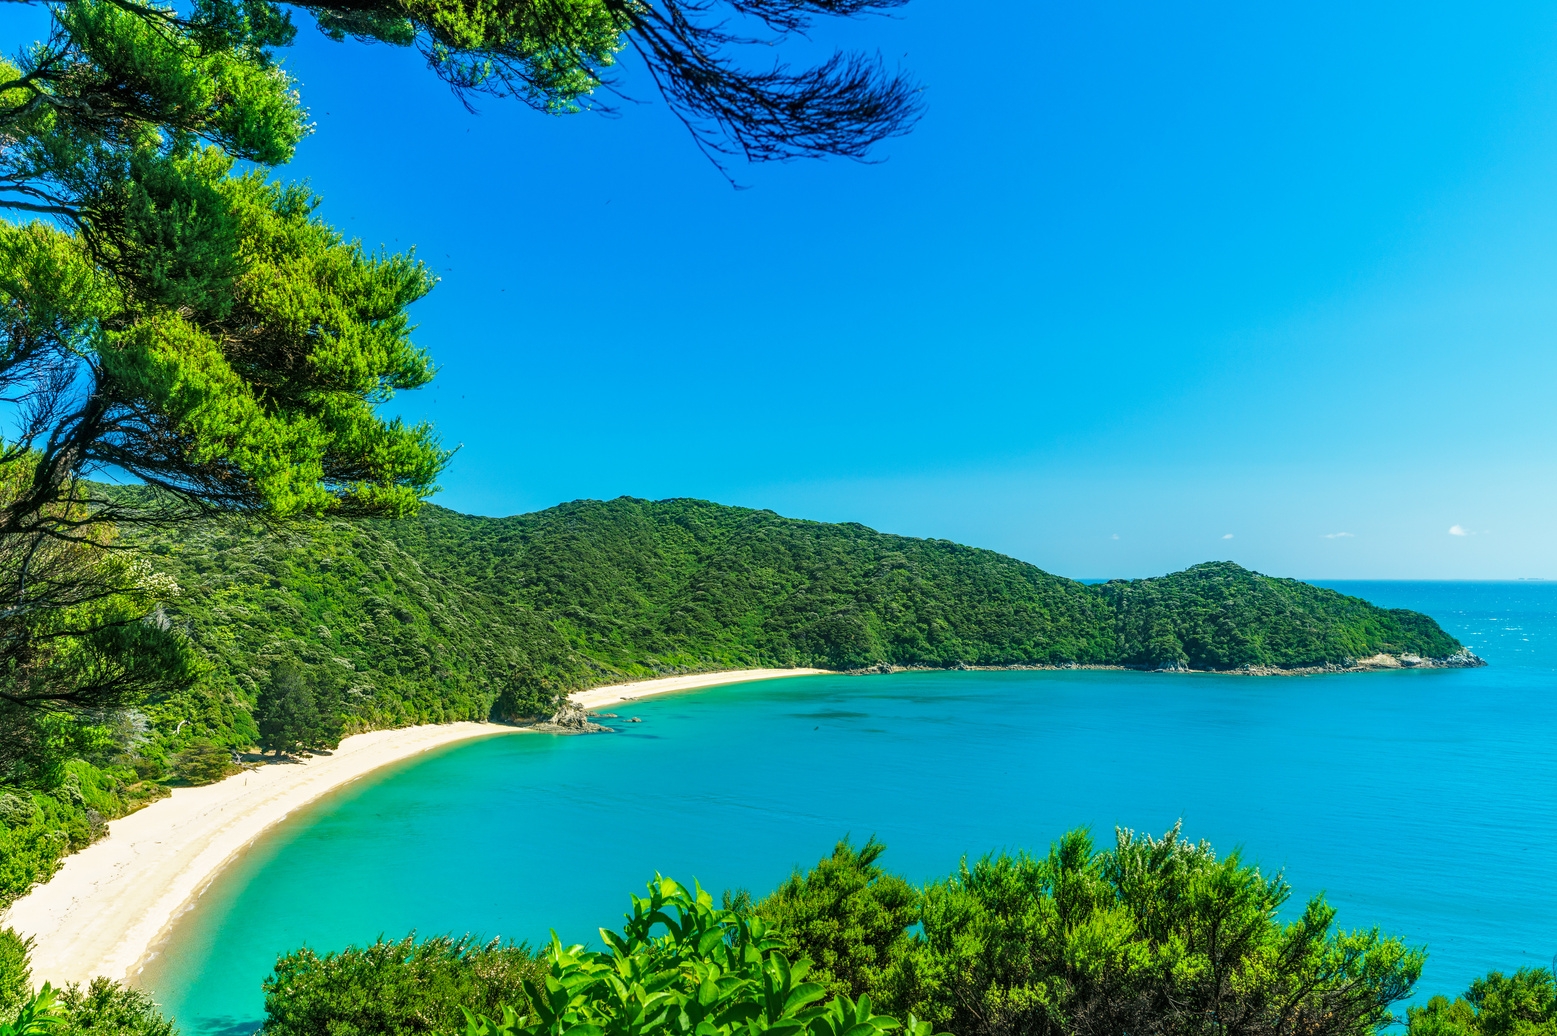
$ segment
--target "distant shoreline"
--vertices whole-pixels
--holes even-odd
[[[936,667],[920,665],[900,666],[882,663],[872,667],[840,671],[837,675],[862,676],[908,672],[988,671],[1111,671],[1242,676],[1307,676],[1340,673],[1354,673],[1418,669],[1470,668],[1484,667],[1488,664],[1466,647],[1458,652],[1442,658],[1431,658],[1408,654],[1396,656],[1381,653],[1346,664],[1331,663],[1315,666],[1283,668],[1274,666],[1250,665],[1229,669],[1196,669],[1182,665],[1157,667],[1102,663],[1081,663],[982,665],[960,664],[948,667]]]
[[[108,837],[67,858],[54,877],[11,905],[0,923],[36,940],[31,962],[34,979],[60,985],[103,976],[120,981],[131,979],[185,908],[233,858],[291,813],[378,769],[462,740],[506,734],[536,733],[528,728],[494,723],[461,722],[367,732],[344,739],[337,750],[298,760],[271,762],[206,786],[174,789],[171,796],[110,824]],[[663,693],[824,672],[810,669],[760,669],[678,676],[590,689],[571,696],[582,706],[594,708]]]

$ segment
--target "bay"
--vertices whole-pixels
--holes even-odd
[[[252,1033],[264,1015],[260,985],[278,954],[305,944],[323,951],[414,931],[594,942],[656,871],[718,891],[743,886],[759,894],[827,853],[837,838],[879,836],[890,848],[884,862],[917,882],[947,875],[964,858],[999,848],[1042,850],[1065,829],[1087,825],[1107,845],[1116,825],[1160,833],[1182,817],[1186,834],[1286,873],[1296,904],[1323,890],[1347,927],[1379,926],[1429,948],[1421,993],[1456,992],[1487,969],[1549,964],[1557,950],[1557,904],[1547,890],[1557,871],[1557,583],[1326,583],[1384,606],[1424,610],[1492,664],[1482,669],[1262,678],[1099,671],[902,673],[889,676],[794,678],[642,700],[619,708],[644,720],[608,737],[501,736],[454,746],[373,775],[296,814],[217,877],[138,979],[191,1034]]]

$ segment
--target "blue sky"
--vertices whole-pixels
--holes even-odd
[[[308,179],[325,200],[321,215],[370,245],[415,246],[443,281],[416,309],[418,340],[442,366],[435,386],[396,401],[401,413],[432,419],[459,451],[436,502],[466,512],[508,515],[578,498],[691,496],[991,547],[1073,577],[1149,575],[1224,557],[1273,574],[1315,578],[1557,578],[1557,428],[1551,405],[1557,350],[1557,11],[1540,4],[1061,4],[914,0],[893,19],[872,18],[817,34],[817,43],[861,44],[912,70],[926,85],[927,114],[912,135],[886,144],[881,163],[803,162],[733,170],[749,190],[733,191],[627,63],[623,84],[644,100],[616,116],[540,116],[512,103],[486,102],[473,117],[407,51],[329,43],[307,28],[286,58],[319,127],[283,175]]]

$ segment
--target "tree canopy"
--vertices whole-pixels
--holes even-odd
[[[0,445],[0,721],[14,735],[0,751],[1,767],[39,734],[17,710],[101,710],[190,686],[201,670],[179,635],[152,613],[178,589],[122,553],[116,527],[162,523],[198,514],[248,512],[276,521],[323,514],[398,515],[413,511],[448,458],[430,427],[382,418],[377,409],[397,391],[423,386],[433,376],[430,360],[410,342],[406,307],[429,291],[435,280],[411,256],[369,255],[313,216],[319,202],[300,187],[271,182],[258,170],[236,175],[235,160],[264,165],[287,161],[307,128],[297,94],[265,48],[290,37],[274,9],[196,5],[186,19],[159,8],[104,0],[68,0],[51,6],[52,34],[0,67],[0,207],[16,218],[0,222],[0,397],[14,423]],[[82,479],[98,471],[148,486],[140,495],[103,495]]]
[[[1186,841],[1177,825],[1160,839],[1118,830],[1114,849],[1099,852],[1087,831],[1073,830],[1051,846],[1046,856],[992,854],[925,889],[921,936],[896,979],[893,1002],[914,1002],[924,1016],[962,1036],[1221,1033],[1368,1036],[1393,1020],[1390,1008],[1411,994],[1426,954],[1374,929],[1347,932],[1334,928],[1336,911],[1316,896],[1293,921],[1279,917],[1291,891],[1280,875],[1266,875],[1234,853],[1220,859],[1207,843]]]
[[[108,527],[164,523],[202,513],[252,513],[269,519],[406,515],[415,509],[449,459],[430,427],[381,417],[378,408],[395,393],[427,384],[431,360],[411,343],[407,310],[435,281],[411,255],[371,255],[315,218],[319,201],[299,186],[270,182],[261,169],[288,161],[310,128],[298,94],[274,53],[294,41],[293,8],[308,12],[330,37],[417,47],[458,94],[512,97],[551,113],[597,106],[618,53],[631,47],[705,153],[759,160],[810,155],[862,156],[881,138],[907,130],[918,108],[913,84],[869,58],[842,52],[811,68],[747,67],[739,55],[756,34],[771,43],[805,32],[818,17],[848,17],[897,7],[901,0],[546,0],[370,0],[342,4],[204,0],[170,8],[135,0],[58,0],[49,36],[0,64],[0,207],[16,219],[0,223],[0,399],[17,421],[0,443],[0,555],[0,619],[25,618],[0,631],[0,665],[36,686],[38,616],[71,603],[41,596],[40,567],[71,549],[114,549]],[[191,677],[170,637],[163,671],[69,692],[67,679],[5,697],[15,707],[76,708],[130,702]],[[73,569],[98,597],[130,602],[143,585],[97,559]],[[70,630],[79,638],[157,640],[117,613],[87,626],[78,607]],[[148,494],[93,496],[81,480],[96,472],[146,485]]]

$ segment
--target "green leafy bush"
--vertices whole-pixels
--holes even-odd
[[[0,1020],[11,1018],[31,995],[30,953],[33,943],[32,938],[22,936],[11,928],[0,929]]]
[[[463,1007],[498,1016],[506,1006],[526,1007],[525,980],[540,977],[545,966],[524,944],[476,943],[469,938],[433,937],[417,943],[413,935],[397,941],[379,940],[369,946],[320,955],[307,948],[282,956],[264,985],[266,1018],[262,1031],[266,1036],[398,1036],[448,1031],[464,1025]]]
[[[161,1016],[150,997],[100,976],[84,987],[77,983],[58,990],[46,983],[35,993],[29,985],[31,940],[8,929],[0,930],[0,1036],[175,1036],[174,1024]]]
[[[57,1036],[174,1036],[176,1030],[173,1022],[160,1014],[154,1001],[144,992],[128,988],[102,977],[96,977],[85,987],[73,983],[59,993],[57,1004],[63,1016],[62,1023],[52,1031]]]
[[[1234,854],[1219,860],[1207,844],[1184,841],[1177,826],[1160,840],[1120,830],[1114,851],[1097,852],[1085,831],[1072,831],[1052,846],[1046,857],[992,855],[925,890],[922,933],[891,982],[896,1002],[913,1004],[940,1026],[964,1036],[1109,1033],[1152,1034],[1226,1033],[1367,1036],[1393,1020],[1388,1009],[1410,994],[1426,955],[1378,932],[1333,931],[1334,910],[1317,897],[1309,902],[1300,919],[1283,925],[1276,916],[1291,892],[1280,876],[1266,877]]]
[[[810,961],[789,962],[784,952],[791,945],[783,933],[750,913],[714,908],[708,894],[657,876],[647,897],[633,897],[633,909],[621,934],[600,930],[608,950],[590,953],[580,946],[564,947],[554,938],[547,955],[550,966],[542,981],[526,981],[530,1011],[505,1010],[500,1020],[470,1011],[466,1036],[716,1036],[765,1033],[779,1036],[873,1036],[903,1028],[895,1019],[875,1014],[867,997],[857,1003],[841,995],[819,1005],[826,992],[821,985],[805,981]],[[929,1036],[929,1026],[909,1018],[907,1036]]]
[[[1495,971],[1474,981],[1464,995],[1451,1000],[1441,995],[1432,997],[1425,1006],[1409,1008],[1407,1036],[1557,1036],[1557,978],[1547,968],[1523,968],[1510,975]]]
[[[63,1017],[56,1003],[56,992],[46,983],[36,995],[30,996],[21,1003],[14,1017],[8,1020],[0,1018],[0,1036],[44,1036],[59,1032]]]
[[[788,934],[796,950],[814,962],[808,975],[831,995],[881,998],[883,979],[898,966],[911,947],[907,929],[919,920],[920,892],[899,876],[887,874],[876,862],[887,848],[873,837],[857,850],[847,838],[837,844],[832,854],[803,875],[799,870],[754,908],[757,915]]]

